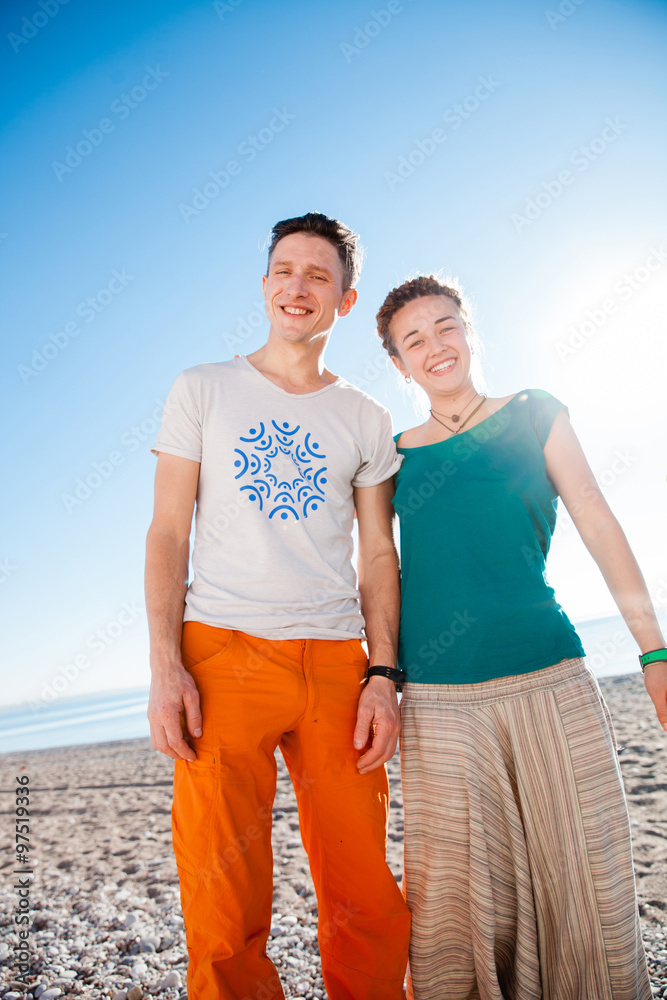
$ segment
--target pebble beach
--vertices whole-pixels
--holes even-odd
[[[187,953],[180,909],[176,868],[171,848],[170,815],[172,761],[154,751],[144,739],[1,755],[0,760],[0,803],[2,835],[0,902],[0,996],[7,1000],[47,1000],[72,997],[141,1000],[145,997],[186,1000]],[[613,717],[632,826],[639,906],[654,995],[667,997],[667,736],[660,728],[639,674],[601,680],[600,684]],[[277,966],[287,998],[326,998],[317,949],[317,903],[300,839],[295,797],[279,754],[278,786],[274,809],[274,884],[273,924],[267,952]],[[398,755],[390,762],[391,810],[387,859],[398,881],[401,877],[403,824]],[[29,862],[20,864],[7,846],[14,839],[17,776],[29,784]],[[20,940],[15,915],[22,915],[18,885],[29,885],[30,972],[19,975]]]

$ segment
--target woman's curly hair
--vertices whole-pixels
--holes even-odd
[[[469,317],[469,308],[461,289],[452,284],[444,284],[434,275],[420,275],[403,283],[390,291],[376,315],[377,329],[383,346],[390,355],[398,355],[390,334],[389,327],[394,316],[405,304],[418,298],[439,295],[450,298],[458,307],[469,339],[473,340],[474,334]]]

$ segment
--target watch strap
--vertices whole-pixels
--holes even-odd
[[[393,667],[379,665],[375,665],[367,668],[366,677],[367,681],[372,676],[382,676],[394,681],[397,691],[401,691],[406,678],[405,672]]]
[[[643,673],[647,666],[654,662],[667,661],[667,648],[660,648],[640,655],[638,657],[642,671]]]

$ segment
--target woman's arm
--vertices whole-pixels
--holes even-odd
[[[663,647],[665,643],[645,582],[622,528],[606,502],[566,414],[563,410],[555,420],[544,448],[547,471],[586,546],[596,562],[623,617],[643,653]],[[656,662],[646,667],[645,684],[656,709],[660,723],[667,731],[667,662]]]

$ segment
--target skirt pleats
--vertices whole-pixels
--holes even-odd
[[[402,701],[401,763],[405,812],[405,896],[413,916],[408,997],[418,1000],[649,1000],[652,996],[640,933],[627,811],[610,719],[596,680],[580,658],[529,674],[467,685],[406,684]]]

